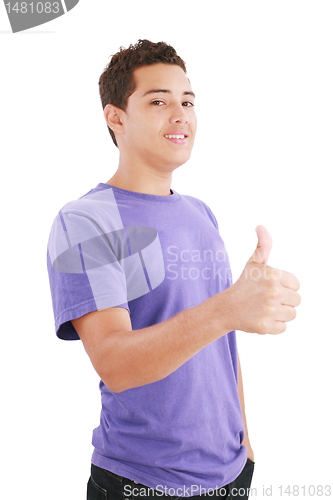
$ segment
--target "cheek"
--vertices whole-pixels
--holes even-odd
[[[141,116],[143,115],[137,117],[135,121],[135,127],[136,133],[144,139],[151,140],[158,135],[158,131],[159,131],[161,126],[160,121],[153,116]]]
[[[193,113],[193,116],[191,122],[191,127],[193,131],[194,135],[196,133],[197,125],[197,118],[195,113]]]

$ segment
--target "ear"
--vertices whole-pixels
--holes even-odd
[[[123,111],[115,106],[110,104],[107,104],[104,109],[104,115],[106,122],[109,127],[115,134],[119,134],[123,133],[123,124],[122,117]]]

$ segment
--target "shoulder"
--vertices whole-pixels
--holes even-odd
[[[53,227],[62,226],[63,230],[70,231],[80,227],[94,226],[100,228],[101,232],[109,232],[122,228],[122,224],[120,215],[112,188],[105,185],[99,185],[82,196],[65,204],[60,210],[54,220]]]
[[[105,184],[102,188],[99,184],[96,188],[92,189],[88,192],[79,198],[71,201],[67,203],[61,208],[60,212],[64,214],[65,213],[75,213],[88,216],[94,216],[99,214],[105,207],[105,205],[111,206],[114,205],[116,206],[116,202],[113,191],[110,185],[109,189]]]
[[[52,265],[58,257],[69,249],[89,240],[94,243],[100,244],[104,239],[99,236],[104,236],[123,229],[123,225],[114,196],[112,189],[97,189],[97,187],[78,199],[69,202],[62,207],[56,216],[52,224],[49,235],[47,246]],[[72,252],[79,251],[75,248]]]

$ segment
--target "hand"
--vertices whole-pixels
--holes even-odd
[[[300,286],[299,282],[293,274],[268,267],[267,263],[272,245],[271,237],[267,230],[264,226],[258,226],[256,230],[258,238],[258,244],[256,249],[246,265],[239,279],[227,290],[231,296],[229,312],[232,320],[232,330],[241,330],[246,332],[262,334],[278,334],[286,331],[286,323],[297,317],[295,307],[300,304],[300,296],[297,292]]]

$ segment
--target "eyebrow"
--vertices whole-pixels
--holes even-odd
[[[145,96],[149,94],[158,93],[173,93],[169,90],[167,89],[153,89],[148,91],[142,96]],[[187,91],[183,92],[183,95],[190,95],[194,97],[195,97],[195,94],[191,91]]]

